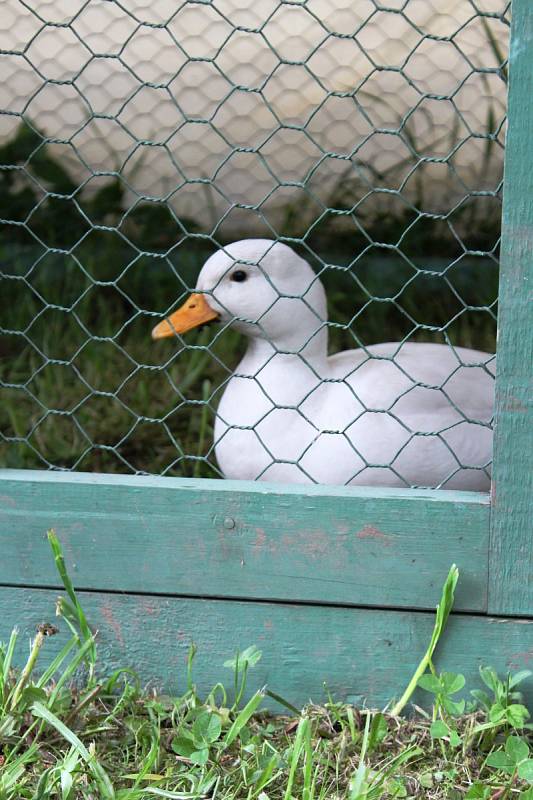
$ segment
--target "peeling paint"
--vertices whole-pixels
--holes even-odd
[[[514,654],[513,654],[512,658],[516,658],[520,659],[523,663],[528,664],[532,661],[533,661],[533,650],[529,650],[531,651],[525,651]]]
[[[112,608],[109,602],[104,602],[101,607],[101,613],[107,624],[113,631],[117,640],[119,643],[121,648],[124,648],[124,641],[120,624],[114,617]]]
[[[390,547],[392,543],[392,537],[385,534],[375,527],[371,525],[366,525],[355,535],[359,539],[372,539],[377,541],[381,541],[385,547]]]
[[[254,551],[261,550],[265,545],[267,537],[264,529],[260,528],[255,528],[256,534],[253,546]]]
[[[151,601],[147,599],[143,598],[142,601],[142,612],[147,615],[152,616],[156,614],[156,609]]]
[[[312,557],[313,559],[322,557],[329,553],[332,549],[333,542],[331,536],[321,530],[314,530],[299,536],[302,539],[300,547],[302,552]]]
[[[517,670],[523,668],[524,666],[527,668],[533,665],[533,650],[528,651],[518,652],[513,654],[508,658],[507,663],[510,670]]]

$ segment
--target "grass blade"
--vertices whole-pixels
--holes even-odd
[[[84,613],[82,606],[79,602],[72,583],[67,571],[60,543],[54,531],[50,529],[47,533],[48,538],[54,557],[56,568],[72,604],[75,614],[81,636],[85,642],[91,639],[92,645],[89,649],[88,656],[92,673],[96,660],[96,649],[93,636]]]
[[[305,746],[306,741],[310,736],[310,724],[308,718],[302,718],[298,726],[294,743],[292,750],[289,773],[286,790],[284,796],[284,800],[291,800],[292,794],[292,789],[301,753]],[[304,777],[307,777],[307,772]]]
[[[229,729],[224,740],[225,746],[229,747],[252,716],[256,711],[264,698],[265,694],[264,690],[257,691],[238,715]]]
[[[266,688],[265,693],[268,697],[274,700],[281,705],[285,707],[293,713],[299,717],[302,711],[296,707],[280,695]]]
[[[55,673],[61,666],[74,646],[78,643],[77,638],[72,637],[65,645],[52,661],[46,670],[42,674],[35,684],[39,688],[43,688],[51,679]]]
[[[45,721],[58,731],[57,732],[68,741],[88,766],[100,788],[102,798],[105,800],[115,800],[115,793],[109,778],[106,772],[96,759],[96,757],[90,753],[82,742],[73,731],[68,728],[61,720],[40,702],[35,702],[31,707],[32,714],[37,717]]]
[[[15,626],[11,632],[11,633],[8,645],[6,649],[2,664],[2,689],[3,701],[5,702],[7,698],[8,684],[9,675],[11,667],[14,651],[18,637],[18,630]]]
[[[361,797],[365,782],[366,774],[367,771],[365,763],[365,759],[369,741],[371,717],[368,713],[365,721],[365,725],[361,749],[359,763],[352,782],[350,790],[350,800],[357,800]]]
[[[71,678],[80,664],[84,659],[86,655],[90,650],[94,642],[92,636],[91,639],[86,641],[77,652],[73,658],[69,663],[58,679],[50,696],[50,705],[52,706],[56,699],[62,686]]]

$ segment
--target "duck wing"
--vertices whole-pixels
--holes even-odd
[[[410,485],[443,485],[447,488],[487,489],[489,481],[488,465],[491,457],[495,358],[490,354],[464,348],[451,348],[446,345],[418,343],[386,343],[358,350],[343,352],[329,359],[330,377],[342,381],[341,385],[348,385],[364,410],[354,420],[347,433],[353,445],[368,464],[388,464]],[[365,483],[377,479],[378,470],[365,470],[354,482]],[[389,481],[389,477],[384,474],[383,481]]]
[[[456,420],[458,412],[463,418],[488,423],[492,419],[495,366],[495,356],[484,352],[465,348],[429,343],[399,343],[391,342],[339,353],[327,359],[331,377],[345,381],[350,386],[361,403],[368,410],[388,410],[404,418],[412,417],[419,420],[426,415],[432,417],[444,415]]]

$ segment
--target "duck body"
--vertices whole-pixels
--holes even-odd
[[[225,478],[294,483],[348,484],[353,485],[438,487],[484,491],[489,489],[492,432],[494,357],[481,351],[424,343],[384,343],[328,356],[326,297],[321,283],[308,264],[285,245],[267,240],[247,240],[230,245],[207,260],[198,280],[198,288],[217,319],[238,328],[249,338],[246,353],[227,383],[217,411],[214,433],[216,458]]]
[[[481,491],[489,489],[492,434],[490,426],[493,377],[483,365],[488,355],[477,351],[434,344],[410,343],[388,343],[344,352],[315,362],[312,369],[296,356],[259,353],[250,348],[227,385],[218,409],[215,426],[215,452],[224,477],[279,482],[395,486],[441,486]]]

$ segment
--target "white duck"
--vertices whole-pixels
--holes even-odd
[[[246,353],[226,386],[217,413],[215,427],[215,453],[225,478],[307,483],[438,487],[487,491],[490,484],[489,466],[491,457],[494,356],[482,352],[438,344],[414,343],[385,343],[328,356],[327,308],[324,287],[307,262],[283,243],[254,239],[235,242],[212,255],[205,263],[198,278],[196,294],[152,331],[155,339],[180,334],[212,320],[231,325],[249,338]]]

